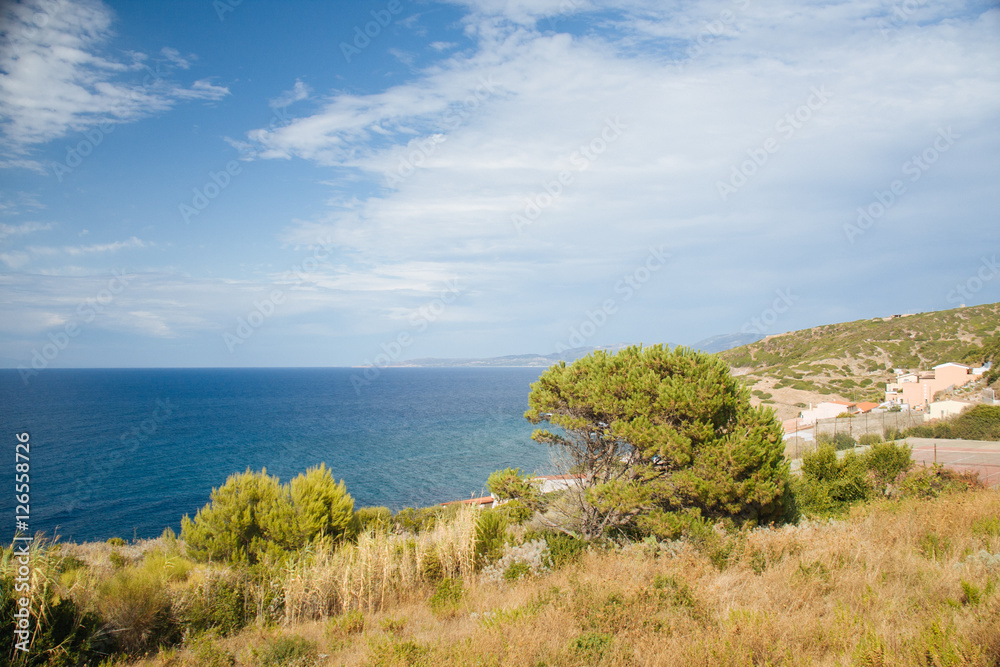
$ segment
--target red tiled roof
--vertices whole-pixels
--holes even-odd
[[[481,505],[492,504],[495,499],[491,496],[483,496],[485,497],[474,498],[465,500],[453,501],[442,503],[442,505],[462,504]]]

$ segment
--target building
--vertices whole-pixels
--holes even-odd
[[[805,424],[798,418],[784,420],[782,423],[784,431],[784,439],[786,440],[797,437],[810,442],[814,440],[813,424]]]
[[[848,402],[838,401],[831,401],[827,402],[821,402],[814,407],[810,404],[810,409],[802,411],[799,419],[801,424],[808,426],[814,424],[817,420],[834,418],[843,413],[851,413],[855,411],[857,404]]]
[[[906,404],[915,409],[926,409],[934,400],[935,395],[939,392],[963,386],[981,377],[983,369],[974,369],[966,365],[953,362],[936,365],[933,370],[916,373],[907,373],[899,375],[894,382],[886,383],[886,402],[896,405]]]
[[[929,413],[925,416],[925,420],[931,420],[942,419],[957,415],[972,404],[964,401],[950,400],[932,402],[929,405]]]

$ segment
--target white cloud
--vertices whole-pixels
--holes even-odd
[[[269,101],[269,104],[272,108],[277,109],[285,107],[302,100],[308,99],[312,91],[308,85],[297,79],[292,89],[285,91],[276,98]]]
[[[127,249],[143,249],[151,247],[156,244],[144,241],[134,236],[127,240],[101,244],[97,244],[73,246],[28,246],[22,250],[0,255],[0,259],[10,268],[15,269],[22,267],[35,257],[55,257],[63,255],[74,257],[116,252]],[[31,231],[51,228],[51,224],[32,228]]]
[[[187,69],[190,65],[190,57],[182,57],[176,50],[165,48],[153,68],[144,54],[131,54],[131,62],[123,62],[100,55],[101,48],[111,35],[113,14],[105,5],[95,0],[30,0],[20,4],[5,3],[2,19],[7,38],[0,52],[0,111],[5,145],[16,155],[32,145],[48,142],[74,131],[81,131],[105,122],[125,122],[171,108],[177,100],[217,100],[229,94],[228,89],[203,80],[186,87],[170,80],[168,75],[171,68]],[[147,72],[140,82],[136,70]],[[18,166],[33,168],[28,161]]]
[[[896,212],[910,211],[925,187],[957,217],[986,221],[985,199],[955,196],[955,183],[970,181],[986,191],[997,169],[958,155],[980,155],[998,140],[994,119],[1000,114],[1000,48],[996,39],[999,11],[968,12],[962,4],[933,9],[883,35],[878,24],[888,10],[872,2],[792,4],[764,7],[734,1],[652,9],[647,3],[575,4],[575,11],[611,10],[604,31],[571,37],[534,20],[568,11],[564,2],[470,2],[469,32],[478,39],[479,51],[441,60],[408,82],[370,95],[336,94],[317,111],[277,128],[249,132],[261,158],[301,158],[383,184],[382,191],[363,199],[333,197],[328,215],[292,223],[281,238],[291,244],[326,233],[359,261],[338,282],[397,290],[392,268],[432,263],[438,275],[464,275],[485,293],[529,293],[538,285],[549,305],[572,292],[583,308],[582,290],[602,295],[655,244],[669,244],[677,265],[689,268],[701,300],[731,300],[734,289],[768,296],[777,279],[761,258],[828,252],[794,274],[801,290],[824,289],[837,254],[852,251],[841,230],[857,208],[898,176],[906,157],[924,150],[940,128],[953,127],[964,138]],[[722,200],[718,186],[771,137],[779,146],[732,197]],[[510,217],[546,200],[536,220],[518,233]],[[907,224],[913,230],[932,230],[938,222],[919,206]],[[682,298],[665,285],[644,293],[661,307]],[[626,128],[614,142],[601,142],[602,129],[615,117]],[[579,169],[581,148],[592,144],[606,149]],[[546,193],[564,170],[572,177],[556,197]],[[929,250],[906,245],[911,258]],[[488,307],[508,308],[498,297]],[[733,314],[734,330],[746,316]]]
[[[53,228],[53,223],[27,222],[14,225],[0,223],[0,241],[10,236],[21,236],[40,231],[47,231]]]

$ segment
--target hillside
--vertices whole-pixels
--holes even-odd
[[[893,369],[925,370],[943,362],[960,360],[970,351],[981,346],[984,338],[1000,332],[1000,302],[972,307],[827,325],[768,337],[759,341],[723,352],[719,355],[734,368],[734,372],[744,376],[758,400],[773,405],[781,418],[793,417],[807,403],[826,400],[881,401],[884,397],[884,383],[891,378]]]

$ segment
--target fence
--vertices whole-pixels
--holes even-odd
[[[788,438],[786,446],[786,455],[797,459],[803,453],[815,448],[820,434],[827,434],[833,437],[840,433],[847,433],[854,441],[866,434],[875,434],[883,437],[891,431],[904,431],[911,427],[924,424],[924,412],[908,411],[868,413],[851,417],[825,419],[819,420],[806,430],[798,430],[796,437]]]

